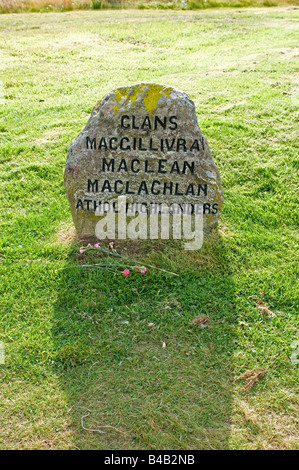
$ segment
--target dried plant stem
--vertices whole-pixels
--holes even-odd
[[[81,419],[81,425],[83,429],[90,432],[94,432],[105,433],[105,431],[103,431],[100,429],[96,429],[86,428],[84,425],[84,418],[85,418],[91,414],[90,412],[87,414],[82,416]],[[126,433],[112,426],[108,425],[103,425],[99,427],[102,428],[109,428],[114,430],[122,434],[127,435]]]
[[[102,248],[97,248],[97,250],[99,250],[103,252],[126,261],[132,266],[140,265],[141,264],[146,267],[150,267],[150,268],[176,276],[179,276],[179,274],[160,268],[157,267],[149,264],[141,263],[135,260],[133,260],[117,253],[117,252],[113,251],[109,251]],[[62,270],[64,269],[76,267],[79,268],[93,267],[97,267],[113,271],[113,270],[108,267],[107,264],[97,263],[99,264],[86,264],[70,266],[66,266],[61,268],[56,269],[56,271]],[[93,248],[88,248],[91,249]]]

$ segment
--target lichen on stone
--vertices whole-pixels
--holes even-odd
[[[144,108],[149,114],[153,113],[157,109],[158,101],[162,96],[166,96],[170,98],[170,94],[174,89],[170,87],[164,87],[163,85],[142,83],[133,87],[126,87],[120,88],[114,91],[114,100],[116,103],[113,108],[115,116],[120,110],[120,108],[129,109],[134,109],[136,102],[138,98],[143,102]]]

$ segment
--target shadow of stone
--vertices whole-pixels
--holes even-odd
[[[129,265],[122,259],[92,250],[79,254],[79,242],[73,243],[64,269],[59,272],[60,277],[52,331],[55,348],[55,371],[59,372],[61,383],[69,405],[74,448],[116,450],[225,449],[229,448],[233,392],[234,325],[236,318],[234,307],[235,290],[228,260],[228,247],[220,235],[214,232],[206,241],[200,252],[183,252],[177,242],[138,242],[138,254],[130,244],[119,244],[120,252],[135,256],[144,263],[179,274],[175,275],[149,267],[143,276],[130,265],[131,275],[125,276],[120,272]],[[193,319],[202,315],[209,317],[205,325]],[[83,267],[90,263],[98,266]]]

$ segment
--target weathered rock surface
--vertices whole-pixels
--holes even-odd
[[[94,236],[96,224],[100,217],[99,210],[107,201],[116,208],[119,195],[125,196],[128,204],[138,203],[146,205],[163,203],[168,205],[181,204],[200,205],[203,215],[204,230],[207,231],[215,227],[222,209],[223,197],[219,172],[213,161],[207,141],[203,136],[197,122],[194,104],[185,93],[162,85],[144,83],[114,90],[95,106],[85,127],[69,146],[64,177],[65,187],[76,229],[79,236]]]

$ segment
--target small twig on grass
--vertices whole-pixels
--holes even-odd
[[[106,432],[98,429],[94,429],[86,428],[83,423],[84,418],[90,415],[90,413],[87,414],[82,416],[81,419],[81,425],[84,430],[94,432],[104,433]]]
[[[99,429],[95,429],[87,428],[84,426],[84,418],[85,418],[91,414],[90,412],[87,414],[82,416],[81,419],[81,425],[83,429],[87,431],[94,432],[104,433],[106,432]],[[112,426],[106,425],[102,425],[104,426],[100,426],[100,428],[110,428],[122,434],[127,435],[126,433]]]

